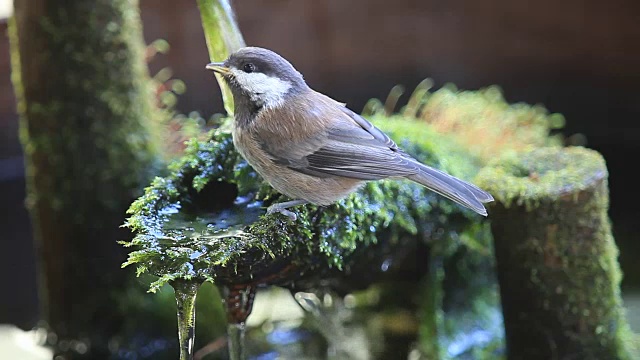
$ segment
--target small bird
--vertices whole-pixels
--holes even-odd
[[[288,61],[271,50],[255,47],[244,47],[229,56],[225,62],[209,63],[206,68],[220,74],[229,85],[235,101],[235,116],[232,135],[235,147],[248,163],[275,189],[294,200],[271,205],[267,210],[268,214],[279,212],[295,220],[296,215],[287,208],[309,203],[320,205],[332,204],[358,189],[364,182],[390,178],[404,178],[414,181],[439,194],[482,215],[488,215],[483,204],[494,200],[492,196],[476,186],[421,163],[403,151],[387,135],[341,103],[310,88],[301,75]]]

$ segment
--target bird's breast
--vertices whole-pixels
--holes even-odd
[[[234,145],[237,150],[246,161],[260,173],[262,168],[269,165],[270,160],[268,155],[262,150],[258,141],[254,137],[250,131],[235,124],[232,132]]]

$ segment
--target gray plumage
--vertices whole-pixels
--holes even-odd
[[[487,212],[482,204],[493,200],[492,196],[474,185],[423,164],[400,149],[393,140],[369,122],[340,103],[308,87],[300,73],[286,60],[270,50],[248,46],[231,55],[223,64],[208,64],[208,68],[221,73],[230,85],[235,100],[234,144],[244,158],[278,191],[298,201],[273,206],[270,212],[279,211],[291,216],[286,207],[306,202],[322,205],[328,205],[348,195],[365,182],[389,178],[406,178],[416,182],[445,197],[486,216]]]

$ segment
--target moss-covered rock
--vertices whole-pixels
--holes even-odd
[[[403,235],[430,234],[456,220],[461,224],[480,219],[418,185],[408,182],[384,181],[367,184],[361,191],[331,206],[321,207],[310,205],[295,208],[297,220],[293,222],[278,214],[265,216],[262,209],[281,197],[261,180],[234,150],[230,133],[222,131],[211,132],[211,141],[190,141],[183,158],[171,165],[171,174],[164,178],[156,178],[145,194],[132,205],[129,211],[132,215],[126,224],[138,234],[127,246],[136,246],[125,265],[137,264],[139,273],[149,272],[160,277],[152,286],[152,291],[165,282],[182,278],[214,281],[218,284],[288,284],[307,275],[317,276],[330,269],[345,269],[346,262],[356,251],[376,242],[382,231],[388,239],[396,239]],[[447,139],[430,132],[426,126],[410,119],[373,119],[395,137],[413,140],[404,144],[406,149],[422,160],[462,177],[470,178],[477,169],[472,158],[463,156],[463,151],[447,146]]]

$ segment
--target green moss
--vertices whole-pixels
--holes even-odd
[[[261,180],[234,150],[230,133],[223,131],[212,132],[210,141],[189,141],[184,157],[170,165],[170,174],[164,178],[156,178],[144,195],[132,204],[126,225],[137,233],[135,239],[125,245],[137,247],[123,266],[137,264],[139,273],[149,272],[160,277],[151,285],[152,292],[165,282],[177,279],[196,279],[214,281],[218,283],[259,281],[260,276],[282,266],[283,261],[296,265],[300,275],[313,269],[342,268],[355,251],[375,242],[382,231],[391,239],[408,234],[445,227],[453,213],[460,219],[477,218],[415,183],[399,181],[384,181],[369,183],[357,193],[326,208],[309,205],[295,208],[297,219],[294,223],[279,214],[264,216],[262,208],[283,199]],[[425,137],[424,124],[400,118],[385,121],[381,118],[375,120],[379,125],[394,124],[387,129],[392,136],[399,139],[411,135],[416,142],[407,142],[404,149],[433,166],[455,169],[462,174],[475,166],[454,163],[468,161],[462,155],[453,159],[447,149],[439,150],[427,138],[444,144],[448,141],[441,136]],[[440,160],[440,156],[449,158],[446,167]]]
[[[488,189],[497,200],[508,207],[513,203],[530,207],[541,201],[554,201],[562,196],[574,193],[592,186],[594,181],[598,181],[607,176],[604,160],[600,154],[592,150],[579,147],[570,147],[558,152],[558,148],[544,148],[531,150],[518,154],[513,153],[491,163],[478,174],[476,181],[479,186]]]
[[[461,91],[450,83],[436,91],[432,91],[433,81],[426,79],[418,85],[411,95],[407,104],[400,112],[405,117],[412,117],[423,120],[431,125],[432,131],[447,135],[469,154],[479,159],[483,163],[511,152],[518,152],[529,149],[546,146],[561,146],[559,134],[551,135],[554,131],[564,126],[564,117],[560,114],[549,113],[543,106],[520,103],[511,104],[506,101],[499,87],[493,86],[473,91]],[[365,108],[365,113],[391,113],[399,95],[394,87],[384,105],[378,100],[371,100]]]

